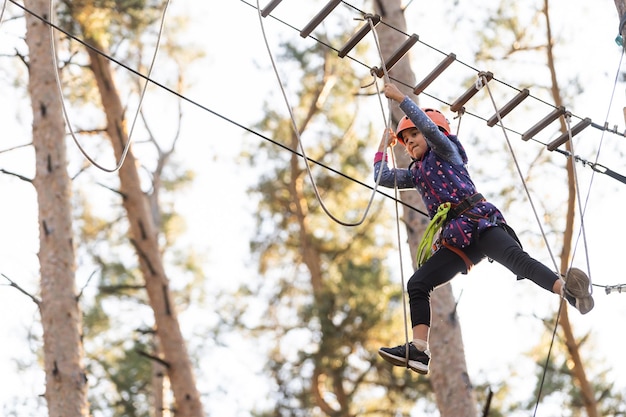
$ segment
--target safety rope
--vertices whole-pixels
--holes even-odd
[[[409,335],[408,314],[407,307],[405,278],[403,265],[404,265],[402,249],[400,216],[399,211],[399,191],[397,185],[397,170],[395,154],[391,152],[392,167],[394,171],[394,183],[395,217],[397,241],[400,270],[403,313],[403,324],[405,340],[405,356],[406,368],[409,369]],[[375,26],[371,18],[368,19],[380,60],[385,82],[389,82],[390,78],[384,60],[382,51]],[[389,98],[388,102],[389,110],[389,116],[386,127],[386,132],[389,132],[392,112],[391,106],[393,101]],[[384,145],[383,162],[388,145],[386,140]],[[377,82],[376,87],[380,98],[380,93]],[[379,169],[379,175],[381,175],[383,170]]]
[[[604,140],[605,132],[603,129],[600,139],[594,163],[590,164],[592,167],[592,173],[584,204],[582,206],[579,199],[579,203],[581,214],[581,226],[574,245],[574,253],[576,252],[581,235],[583,236],[583,240],[585,247],[585,254],[587,258],[587,265],[590,265],[589,261],[587,243],[584,233],[583,222],[591,193],[592,186],[595,178],[596,169],[594,168],[598,163],[602,147]],[[621,66],[623,61],[625,50],[623,46],[620,56],[612,89],[605,119],[605,124],[608,120],[616,91],[618,81],[621,73]],[[623,26],[622,21],[620,22],[620,33]],[[573,148],[572,146],[572,155],[576,155]],[[591,286],[591,293],[593,293],[593,283]],[[622,18],[622,20],[626,17],[626,13]],[[590,282],[591,280],[591,274],[589,273]]]
[[[128,135],[128,140],[124,147],[121,157],[114,168],[107,168],[98,163],[95,159],[90,156],[80,143],[73,129],[65,103],[62,85],[58,69],[54,71],[56,82],[60,97],[62,112],[70,134],[74,142],[79,150],[88,161],[94,166],[103,171],[110,173],[118,171],[123,164],[130,149],[135,126],[142,108],[143,102],[155,63],[160,46],[167,9],[171,0],[165,0],[165,3],[162,14],[155,48],[149,68],[147,76],[141,92],[140,98]],[[55,68],[58,68],[58,63],[54,33],[55,21],[54,4],[54,0],[50,0],[50,37],[52,56]]]

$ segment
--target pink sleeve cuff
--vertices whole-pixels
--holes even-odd
[[[385,161],[386,163],[387,161],[387,155],[384,155],[384,153],[382,152],[376,152],[374,160],[374,164],[375,163],[379,162],[383,160],[383,155],[385,156]]]

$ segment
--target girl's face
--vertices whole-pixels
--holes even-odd
[[[409,128],[401,132],[402,136],[407,153],[413,158],[418,160],[422,158],[426,151],[428,146],[424,137],[422,133],[416,128]]]

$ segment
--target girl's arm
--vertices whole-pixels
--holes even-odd
[[[404,112],[420,131],[424,136],[430,148],[441,157],[455,164],[463,164],[463,159],[457,147],[441,132],[437,126],[409,97],[404,95],[394,83],[387,83],[384,87],[384,92],[385,96],[399,103],[401,108]]]
[[[463,160],[457,147],[438,127],[407,95],[400,104],[400,107],[404,112],[420,131],[424,136],[430,148],[441,157],[452,163],[463,165]]]
[[[386,156],[384,153],[385,147],[392,148],[397,142],[397,137],[391,128],[390,130],[383,132],[374,161],[374,180],[376,181],[382,186],[390,188],[398,187],[400,189],[414,187],[413,177],[411,173],[408,169],[389,169],[387,165]],[[381,175],[379,182],[379,175]]]
[[[385,161],[384,161],[381,153],[376,153],[374,164],[374,181],[377,181],[379,185],[389,188],[397,187],[399,189],[415,188],[415,185],[411,171],[407,169],[400,169],[396,168],[390,169]],[[380,180],[378,179],[380,174]]]

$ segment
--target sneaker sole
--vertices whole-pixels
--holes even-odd
[[[565,291],[575,298],[576,298],[576,307],[582,315],[586,314],[593,309],[595,303],[590,293],[589,289],[590,281],[587,275],[581,270],[577,268],[571,268],[566,275]]]
[[[590,296],[589,287],[590,280],[586,274],[581,270],[577,268],[572,268],[567,271],[566,277],[566,281],[565,288],[567,292],[571,295],[576,298],[585,298]]]
[[[406,367],[407,365],[405,357],[401,357],[394,355],[388,353],[380,349],[378,352],[380,356],[388,362],[396,366]],[[409,369],[413,370],[413,371],[423,375],[425,375],[429,372],[428,366],[418,361],[410,360],[409,359],[408,364]]]
[[[594,301],[592,297],[588,295],[588,297],[581,298],[576,300],[577,302],[577,308],[580,312],[582,315],[586,314],[593,309],[594,305]]]

